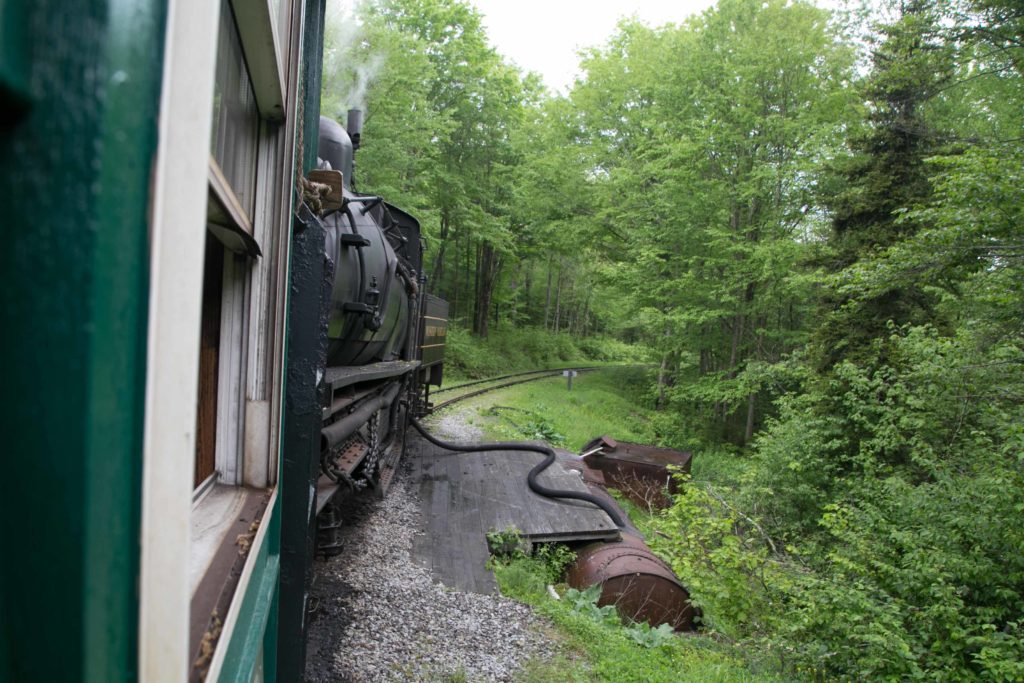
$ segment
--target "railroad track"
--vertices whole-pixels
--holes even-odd
[[[574,370],[579,373],[611,368],[626,367],[634,366],[609,366],[592,366],[538,370],[515,373],[467,382],[431,392],[435,395],[481,385],[497,382],[501,383],[472,390],[433,405],[433,410],[436,411],[465,399],[499,389],[520,384],[558,376],[565,370]]]

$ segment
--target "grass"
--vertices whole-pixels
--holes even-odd
[[[472,416],[472,424],[483,431],[485,440],[542,440],[578,453],[586,443],[596,437],[606,435],[618,440],[686,449],[685,445],[667,441],[659,435],[657,425],[664,422],[653,409],[644,407],[646,392],[652,381],[652,370],[639,366],[610,365],[606,368],[581,374],[574,378],[572,391],[568,390],[566,378],[560,377],[540,380],[502,389],[469,399],[457,405]],[[748,459],[734,447],[718,445],[695,451],[691,467],[694,481],[711,483],[718,487],[733,488],[748,466]],[[575,365],[601,365],[601,363],[586,362]],[[447,384],[458,384],[455,379],[447,379]]]
[[[503,593],[531,606],[552,622],[551,638],[559,644],[555,658],[529,662],[519,676],[519,683],[594,681],[650,683],[688,681],[716,683],[779,683],[785,679],[752,659],[738,647],[706,635],[688,634],[671,638],[669,643],[649,648],[634,642],[623,625],[603,622],[575,610],[566,600],[556,601],[547,594],[544,564],[531,558],[520,558],[495,565],[495,575]],[[484,439],[546,439],[576,452],[595,436],[608,435],[616,439],[646,443],[657,443],[653,412],[640,406],[648,378],[642,368],[609,368],[575,377],[571,393],[564,378],[547,379],[499,390],[458,404],[470,422],[484,432]],[[742,464],[739,458],[726,451],[707,453],[709,461],[701,470],[697,466],[704,454],[696,454],[694,470],[712,476],[731,477]],[[649,534],[651,517],[626,500],[624,508],[642,531]]]
[[[651,356],[647,349],[609,338],[597,337],[578,339],[564,333],[557,334],[534,327],[517,327],[499,326],[494,328],[487,339],[481,339],[472,335],[464,328],[453,322],[448,329],[445,353],[445,374],[460,379],[485,377],[527,370],[562,367],[573,363],[577,364],[647,362]]]
[[[718,683],[780,683],[784,680],[769,672],[754,671],[741,655],[730,646],[706,637],[694,635],[678,635],[655,647],[644,647],[629,638],[627,627],[577,611],[567,600],[554,600],[546,593],[543,564],[528,557],[495,566],[495,575],[503,593],[532,606],[535,611],[548,618],[555,627],[551,637],[559,643],[557,655],[549,660],[529,662],[517,679],[522,683],[561,681],[605,681],[619,683],[676,683],[683,681]]]
[[[510,387],[469,399],[462,405],[476,413],[472,423],[484,431],[486,437],[492,439],[543,438],[524,432],[532,424],[540,429],[534,431],[538,433],[549,431],[562,437],[551,440],[557,445],[576,451],[593,438],[604,434],[625,441],[652,442],[656,439],[647,411],[637,406],[646,371],[640,368],[610,367],[606,369],[582,374],[574,378],[572,391],[567,390],[567,380],[561,377],[546,379]]]

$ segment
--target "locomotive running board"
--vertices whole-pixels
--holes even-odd
[[[333,366],[326,369],[325,382],[331,392],[354,384],[400,376],[412,371],[420,366],[420,361],[399,361],[381,362],[359,366]]]

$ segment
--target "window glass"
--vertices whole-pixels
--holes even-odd
[[[222,0],[215,85],[211,150],[214,157],[250,219],[253,215],[255,192],[256,156],[260,119],[253,90],[244,58],[236,24],[227,0]]]
[[[278,41],[278,53],[282,62],[286,61],[288,52],[288,38],[290,19],[291,2],[282,2],[282,0],[272,0],[271,4],[272,8],[272,13],[276,18],[276,25]]]

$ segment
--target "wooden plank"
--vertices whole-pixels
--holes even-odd
[[[584,502],[551,500],[533,493],[527,486],[526,475],[541,456],[531,453],[512,451],[451,455],[430,447],[422,447],[415,471],[419,475],[425,540],[416,546],[419,553],[429,553],[428,563],[434,578],[459,589],[487,593],[496,591],[496,583],[484,566],[488,553],[485,537],[486,532],[515,526],[529,539],[535,541],[564,540],[592,540],[617,537],[617,531],[602,511]],[[576,475],[555,464],[540,480],[548,486],[580,491],[587,489]]]

